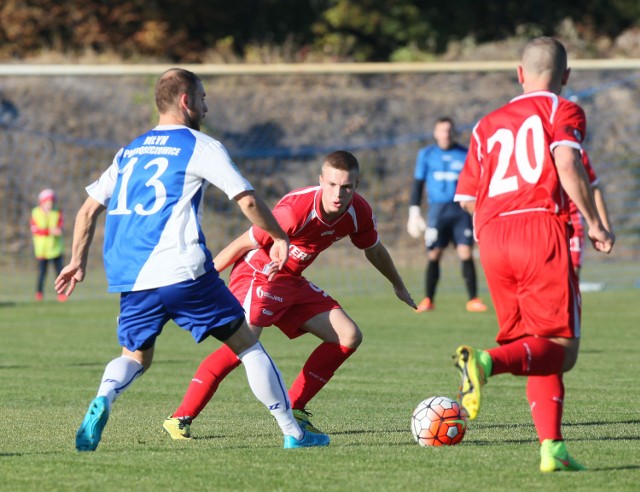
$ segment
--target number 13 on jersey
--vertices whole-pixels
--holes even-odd
[[[144,186],[153,188],[155,194],[155,198],[152,205],[148,210],[144,208],[143,204],[138,203],[133,206],[133,211],[140,215],[151,215],[159,211],[164,204],[167,198],[166,188],[160,179],[167,169],[169,163],[167,158],[159,157],[148,162],[144,167],[145,170],[153,166],[157,168],[153,176],[146,181]],[[129,207],[127,193],[134,168],[139,159],[137,156],[129,160],[118,173],[122,175],[119,191],[117,197],[116,207],[109,211],[109,215],[130,215],[132,211]]]

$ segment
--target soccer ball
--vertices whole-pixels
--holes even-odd
[[[433,446],[456,445],[463,439],[467,425],[466,414],[458,402],[447,397],[435,396],[424,400],[418,404],[413,413],[411,420],[411,430],[414,438],[420,446]]]

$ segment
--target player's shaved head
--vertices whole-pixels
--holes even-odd
[[[567,53],[565,48],[562,43],[550,37],[538,37],[528,42],[524,49],[520,68],[522,72],[524,80],[528,85],[525,90],[551,90],[559,94],[561,89],[568,79],[567,57]]]
[[[554,81],[560,81],[567,68],[567,54],[563,45],[555,39],[548,37],[540,37],[534,39],[527,43],[524,50],[522,60],[522,65],[525,71],[534,76],[548,77]]]
[[[194,73],[184,69],[178,68],[171,68],[164,72],[159,78],[156,84],[155,91],[155,99],[158,110],[161,114],[169,112],[176,108],[181,95],[187,93],[190,97],[194,97],[197,85],[200,80]]]
[[[323,168],[326,166],[350,172],[355,171],[356,174],[359,173],[359,164],[355,156],[349,152],[343,150],[339,150],[326,155],[323,160]]]

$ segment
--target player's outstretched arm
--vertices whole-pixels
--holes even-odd
[[[250,232],[247,231],[234,240],[219,253],[214,259],[214,265],[217,271],[221,272],[233,264],[247,252],[256,247],[251,239]]]
[[[369,262],[389,280],[392,284],[397,297],[411,307],[417,309],[415,302],[406,288],[402,279],[396,268],[388,251],[380,241],[376,245],[365,250],[365,255]]]
[[[86,265],[90,246],[94,235],[97,219],[101,212],[105,210],[105,206],[89,196],[78,212],[75,220],[72,247],[72,255],[69,264],[65,266],[58,276],[55,281],[55,289],[58,294],[63,294],[70,295],[75,288],[76,283],[83,281],[86,273]]]
[[[274,263],[274,268],[279,271],[284,265],[288,259],[289,251],[289,239],[264,201],[256,196],[254,192],[246,191],[235,197],[245,216],[253,223],[268,233],[274,241],[274,243],[270,251],[270,256]]]

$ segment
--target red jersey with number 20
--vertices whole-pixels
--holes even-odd
[[[370,206],[362,196],[355,193],[351,204],[344,213],[330,222],[322,218],[321,206],[322,190],[320,186],[313,186],[293,191],[286,195],[276,204],[273,213],[278,222],[290,239],[289,259],[280,272],[298,276],[315,260],[320,253],[342,238],[349,236],[353,244],[360,249],[367,249],[376,245],[379,241],[374,214]],[[249,231],[257,248],[246,254],[243,260],[255,270],[263,272],[271,261],[269,254],[272,241],[269,235],[262,229],[254,225]]]
[[[580,150],[586,130],[586,120],[583,110],[576,104],[547,91],[538,91],[521,95],[480,120],[473,130],[469,152],[457,186],[455,201],[476,201],[474,224],[477,237],[481,241],[482,227],[496,217],[535,211],[566,214],[568,210],[568,199],[561,186],[553,158],[553,149],[560,145],[569,146]]]

